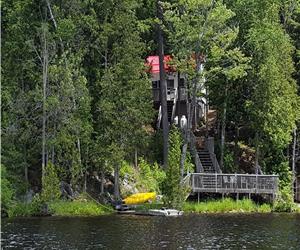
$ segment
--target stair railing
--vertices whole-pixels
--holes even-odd
[[[211,160],[212,160],[213,166],[216,172],[218,173],[222,173],[221,169],[219,165],[218,161],[214,152],[214,138],[212,137],[208,137],[210,138],[206,138],[205,143],[205,149],[209,152]]]
[[[187,174],[182,180],[181,183],[181,187],[185,190],[187,191],[185,197],[185,201],[190,195],[190,194],[192,187],[191,178],[191,174]]]
[[[178,92],[176,87],[174,90],[174,97],[172,111],[171,120],[171,124],[174,120],[175,114],[177,101],[178,97]]]
[[[160,104],[159,110],[157,124],[157,129],[161,128],[160,127],[162,115],[162,107]]]
[[[190,132],[190,144],[191,152],[193,156],[195,163],[196,167],[196,171],[199,173],[205,172],[204,171],[204,169],[202,165],[197,151],[196,144],[196,138],[193,132]]]

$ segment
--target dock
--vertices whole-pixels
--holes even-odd
[[[234,174],[212,173],[193,173],[189,175],[189,182],[191,187],[192,193],[219,193],[223,195],[226,194],[248,194],[250,198],[251,194],[265,194],[269,195],[274,199],[278,191],[278,185],[279,179],[278,175],[269,175],[247,174]]]

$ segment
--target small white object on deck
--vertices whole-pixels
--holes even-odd
[[[183,215],[183,211],[181,211],[174,209],[151,209],[148,211],[149,215],[156,216],[165,216],[169,217],[174,216],[179,216]]]

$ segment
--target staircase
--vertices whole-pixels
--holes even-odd
[[[216,169],[214,167],[209,151],[205,149],[197,150],[199,158],[202,165],[203,169],[205,173],[215,173],[216,171]]]

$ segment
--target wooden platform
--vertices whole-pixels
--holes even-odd
[[[190,183],[193,193],[230,193],[257,194],[270,194],[275,196],[278,190],[278,175],[266,175],[244,174],[227,174],[217,173],[213,174],[209,173],[194,173],[190,175]]]

